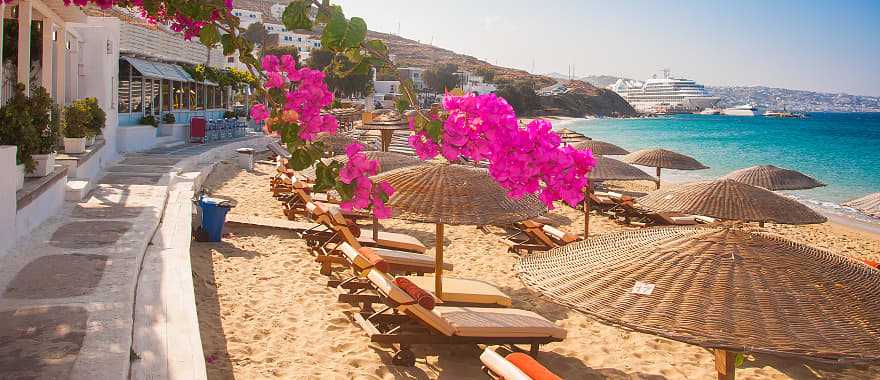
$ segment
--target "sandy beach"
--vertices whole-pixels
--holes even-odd
[[[392,348],[373,344],[350,318],[354,308],[336,301],[337,290],[329,288],[305,246],[293,233],[264,228],[228,228],[230,235],[220,243],[192,243],[192,257],[200,326],[210,379],[309,378],[332,379],[487,379],[480,370],[479,349],[474,346],[415,346],[416,366],[410,368],[391,365]],[[478,278],[493,283],[513,298],[513,307],[535,311],[569,330],[567,340],[543,346],[538,360],[563,378],[660,379],[706,379],[715,377],[713,354],[707,349],[605,325],[586,316],[550,302],[525,289],[512,268],[517,258],[502,242],[504,230],[492,226],[487,234],[471,226],[446,226],[445,259],[455,265],[454,277]],[[278,201],[272,198],[267,186],[273,167],[260,165],[252,172],[244,172],[231,163],[220,163],[204,185],[215,195],[232,198],[238,202],[232,214],[284,218]],[[767,355],[748,355],[744,366],[736,372],[739,379],[879,378],[880,367],[841,367]],[[880,236],[830,223],[811,226],[768,226],[770,230],[790,238],[858,258],[880,259]],[[429,247],[435,245],[433,225],[386,219],[381,224],[385,230],[412,234]],[[577,234],[583,233],[583,216],[581,212],[562,205],[548,215],[565,231]],[[592,217],[590,233],[597,234],[627,228],[602,217]]]

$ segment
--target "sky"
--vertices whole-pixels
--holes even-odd
[[[400,34],[405,37],[473,56],[501,66],[519,68],[535,73],[567,73],[572,65],[577,76],[602,74],[645,79],[668,67],[674,76],[692,79],[707,85],[756,85],[859,95],[880,96],[880,1],[745,0],[729,1],[613,1],[561,0],[545,1],[503,0],[336,0],[348,17],[363,17],[371,30]]]

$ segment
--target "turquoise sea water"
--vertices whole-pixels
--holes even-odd
[[[563,125],[595,139],[611,142],[631,151],[654,147],[661,147],[689,155],[708,166],[709,170],[693,171],[664,170],[661,178],[676,182],[716,178],[737,169],[762,164],[769,164],[800,171],[823,182],[829,186],[808,190],[787,192],[801,200],[833,208],[836,204],[880,190],[880,113],[815,113],[804,119],[694,115],[678,115],[666,117],[638,119],[607,119],[579,120]]]

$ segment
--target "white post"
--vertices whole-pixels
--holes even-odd
[[[0,102],[3,98],[3,83],[5,80],[5,74],[4,70],[5,66],[5,62],[2,60],[3,54],[3,47],[4,43],[0,42]],[[4,41],[5,24],[6,2],[0,2],[0,19],[4,20],[2,24],[0,24],[0,41]]]
[[[54,28],[54,24],[50,18],[46,16],[43,16],[41,33],[42,41],[41,74],[41,86],[51,94],[53,93],[53,76],[54,72],[53,67],[53,47],[52,32]]]
[[[14,246],[16,235],[15,221],[17,209],[16,190],[16,181],[5,180],[0,182],[0,226],[4,226],[0,230],[0,258],[10,248]],[[14,178],[16,174],[16,158],[17,146],[0,146],[0,175],[3,178]]]
[[[20,0],[18,7],[18,45],[17,66],[18,83],[25,85],[25,94],[30,96],[30,85],[31,57],[30,57],[31,43],[32,4],[30,0]]]

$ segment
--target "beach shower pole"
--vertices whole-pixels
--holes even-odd
[[[656,183],[656,189],[659,189],[660,187],[660,181],[661,171],[661,167],[658,166],[656,169],[657,182]]]
[[[436,245],[435,254],[435,295],[442,300],[442,285],[443,263],[443,241],[444,225],[441,223],[437,223],[435,236],[436,240],[435,247]]]

